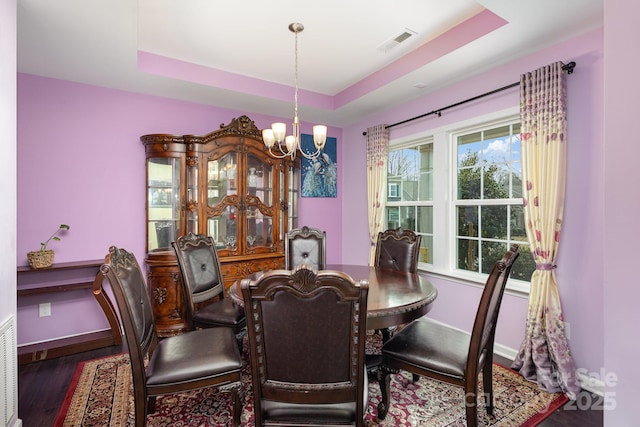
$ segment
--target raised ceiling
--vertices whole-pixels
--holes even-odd
[[[294,35],[287,29],[291,22],[301,22],[306,28],[299,36],[299,57],[300,117],[305,121],[346,126],[368,115],[402,103],[535,51],[599,27],[603,21],[603,0],[395,0],[325,0],[319,3],[296,0],[54,0],[18,0],[18,68],[19,72],[247,111],[285,117],[292,116],[293,87]],[[405,37],[399,44],[393,39]]]

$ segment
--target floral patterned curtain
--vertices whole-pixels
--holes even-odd
[[[383,230],[384,211],[386,200],[386,189],[387,175],[388,153],[389,131],[386,125],[382,124],[367,129],[366,139],[367,151],[367,184],[368,206],[368,215],[369,231],[371,243],[371,248],[369,256],[369,265],[373,265],[375,250],[375,246],[378,233]]]
[[[550,392],[563,391],[570,399],[576,399],[580,388],[564,328],[562,311],[554,269],[561,233],[565,192],[566,134],[566,79],[561,61],[520,76],[521,99],[520,103],[524,206],[527,235],[532,254],[537,267],[532,275],[525,338],[512,367],[529,380],[537,382],[541,388]]]

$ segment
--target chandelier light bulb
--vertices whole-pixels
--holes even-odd
[[[327,126],[323,125],[314,125],[313,128],[313,132],[314,144],[317,150],[322,150],[326,142],[327,132]]]
[[[272,124],[272,129],[275,140],[278,144],[280,144],[285,140],[286,130],[286,124],[284,123],[278,122]]]

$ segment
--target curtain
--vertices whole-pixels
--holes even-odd
[[[561,61],[520,76],[520,99],[523,199],[527,237],[536,266],[531,278],[531,290],[529,299],[525,338],[512,365],[523,377],[538,383],[539,387],[550,392],[563,391],[570,399],[576,399],[580,386],[564,329],[562,310],[555,276],[556,256],[561,235],[565,192],[566,158],[566,79]]]
[[[375,246],[378,233],[383,230],[384,211],[386,200],[386,193],[388,154],[389,131],[386,125],[382,124],[367,129],[366,139],[367,159],[367,185],[368,207],[368,217],[369,231],[371,246],[369,257],[369,265],[373,265],[375,252]]]

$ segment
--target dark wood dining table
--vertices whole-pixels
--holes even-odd
[[[347,274],[356,281],[365,280],[369,281],[369,289],[367,306],[367,329],[374,329],[379,330],[407,323],[428,313],[434,300],[437,296],[437,290],[429,280],[417,273],[411,273],[370,266],[339,264],[329,264],[325,266],[325,270],[337,270]],[[229,289],[229,296],[240,305],[244,304],[240,287],[240,281],[236,281]],[[256,281],[264,272],[252,273],[248,278]]]

